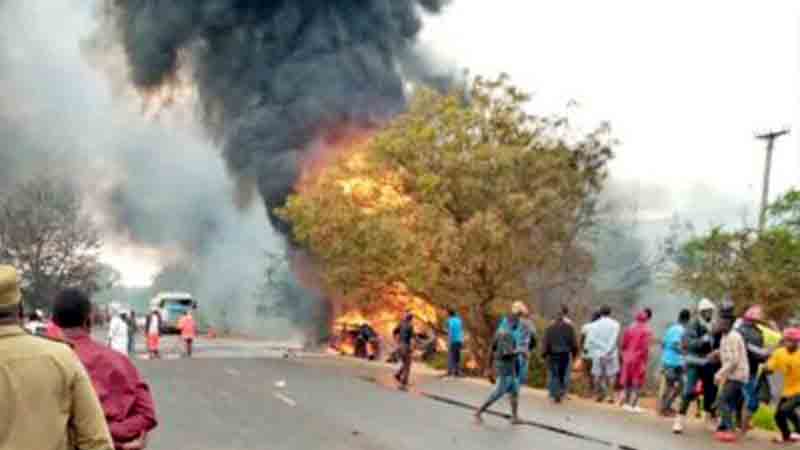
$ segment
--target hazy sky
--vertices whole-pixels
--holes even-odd
[[[572,98],[580,105],[576,118],[585,124],[608,119],[622,144],[612,168],[615,178],[628,182],[641,193],[642,203],[653,200],[652,217],[677,211],[708,221],[728,220],[748,207],[753,214],[760,194],[764,157],[763,144],[753,138],[754,130],[790,125],[800,134],[798,99],[800,40],[800,2],[788,0],[722,1],[717,0],[627,1],[456,0],[443,16],[429,19],[423,34],[424,42],[451,62],[481,74],[510,73],[513,81],[535,94],[534,108],[545,112],[563,111]],[[772,187],[773,193],[800,182],[800,148],[796,134],[780,141],[775,155]]]

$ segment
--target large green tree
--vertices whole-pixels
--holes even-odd
[[[780,321],[785,321],[797,315],[800,296],[800,197],[797,190],[792,190],[781,197],[769,209],[769,226],[762,231],[750,228],[732,230],[716,227],[705,234],[691,239],[682,247],[679,260],[680,266],[673,277],[678,288],[698,296],[717,299],[730,296],[740,308],[757,303],[765,306],[770,317]]]
[[[300,193],[292,196],[279,213],[291,223],[295,240],[309,247],[318,260],[328,287],[344,293],[363,292],[362,301],[377,301],[368,294],[381,292],[386,286],[399,285],[441,309],[453,307],[461,312],[471,336],[469,343],[479,362],[485,361],[496,320],[513,300],[530,301],[531,291],[526,279],[532,270],[547,271],[567,244],[584,201],[603,187],[613,143],[607,125],[585,134],[576,133],[565,118],[533,116],[524,110],[529,97],[502,77],[497,80],[476,79],[467,89],[443,95],[424,89],[417,92],[407,110],[370,139],[303,183]]]

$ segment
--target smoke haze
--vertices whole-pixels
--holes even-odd
[[[93,38],[95,48],[110,49],[121,46],[130,68],[130,80],[144,91],[162,88],[182,79],[182,69],[196,86],[205,130],[220,144],[226,165],[238,183],[239,198],[246,200],[254,186],[263,199],[274,225],[284,232],[287,228],[272,214],[274,208],[283,205],[298,176],[298,163],[313,141],[343,126],[362,126],[380,123],[403,109],[406,99],[405,82],[413,80],[445,87],[449,78],[430,71],[429,56],[415,46],[415,39],[421,28],[421,12],[436,13],[443,9],[443,0],[280,0],[262,1],[240,0],[197,0],[147,1],[108,0],[103,13],[104,25]]]

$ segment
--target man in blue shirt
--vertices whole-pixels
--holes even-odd
[[[447,322],[448,330],[449,360],[448,358],[448,376],[456,377],[461,376],[461,354],[463,347],[464,337],[462,320],[454,309],[449,309],[449,318]]]
[[[691,318],[691,314],[688,309],[684,309],[679,312],[678,322],[668,328],[663,339],[662,361],[662,371],[665,383],[659,407],[660,414],[664,416],[670,416],[675,414],[675,410],[671,407],[684,388],[685,364],[682,346],[682,343],[686,327]]]

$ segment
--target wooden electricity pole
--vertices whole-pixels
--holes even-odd
[[[768,132],[756,135],[756,138],[762,140],[766,141],[766,156],[764,176],[762,192],[761,206],[759,220],[759,230],[762,232],[766,224],[767,210],[769,198],[769,192],[771,171],[772,159],[774,148],[774,142],[782,136],[786,135],[791,131],[787,128]]]

